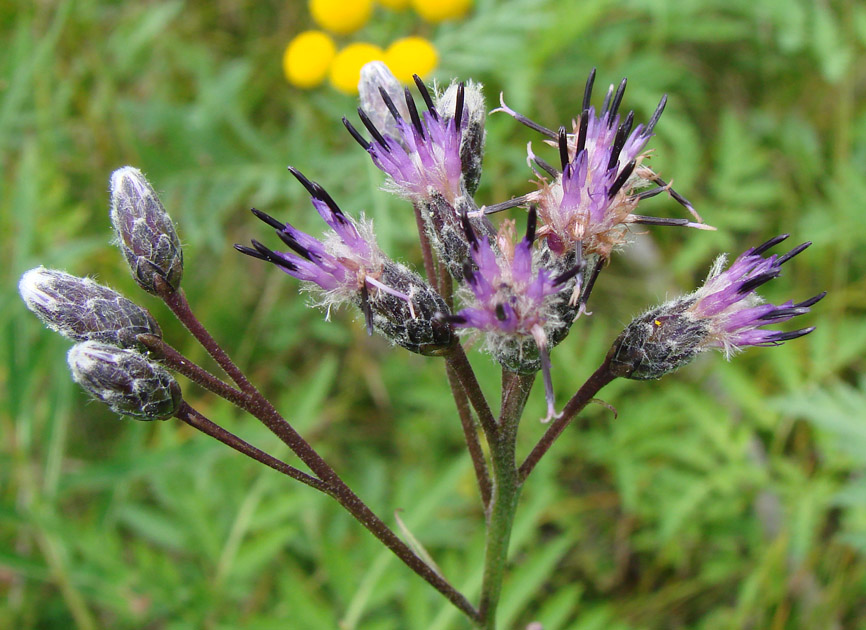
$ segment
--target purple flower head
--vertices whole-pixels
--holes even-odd
[[[746,346],[772,346],[810,333],[815,328],[811,327],[790,331],[781,331],[764,328],[809,312],[809,308],[826,296],[825,292],[799,303],[788,301],[778,306],[766,303],[754,292],[759,286],[780,275],[783,264],[807,248],[811,243],[804,243],[782,255],[762,256],[767,250],[786,239],[789,235],[781,235],[741,254],[728,269],[723,271],[726,260],[724,255],[717,258],[703,286],[693,293],[664,304],[635,319],[626,329],[614,345],[612,364],[623,376],[634,379],[655,379],[688,363],[700,352],[714,348],[723,351],[728,359]]]
[[[524,238],[515,244],[513,221],[504,221],[496,237],[495,247],[484,237],[477,236],[464,214],[464,224],[470,247],[472,265],[467,261],[464,270],[466,283],[462,294],[463,302],[468,305],[449,319],[455,327],[475,329],[485,333],[488,351],[499,361],[510,368],[519,371],[536,371],[540,362],[544,377],[548,403],[548,419],[554,416],[549,354],[551,332],[559,325],[559,318],[552,299],[575,274],[576,270],[555,277],[546,269],[539,265],[538,251],[532,248],[536,233],[536,212],[533,206],[529,212],[527,231]]]
[[[593,69],[586,83],[582,111],[569,134],[563,126],[556,131],[545,128],[507,107],[503,100],[498,110],[507,113],[519,121],[549,137],[548,143],[558,148],[561,171],[535,155],[530,146],[528,160],[539,177],[539,190],[519,199],[524,203],[537,203],[539,216],[544,224],[538,231],[539,238],[544,239],[555,256],[576,256],[578,265],[585,257],[601,259],[593,267],[597,271],[626,237],[626,227],[629,223],[684,226],[707,229],[688,201],[678,194],[642,162],[650,155],[644,150],[665,107],[665,95],[647,124],[634,126],[634,112],[630,111],[622,121],[619,112],[627,80],[622,80],[615,92],[611,84],[599,114],[589,103],[596,73]],[[656,195],[664,191],[685,206],[697,221],[642,216],[634,213],[639,201]],[[579,285],[572,301],[578,300]]]
[[[779,306],[765,303],[755,292],[758,287],[781,273],[781,265],[807,248],[811,243],[804,243],[782,255],[774,254],[766,258],[761,255],[772,247],[789,237],[785,233],[741,254],[727,270],[722,271],[725,261],[724,255],[717,258],[703,286],[691,295],[694,300],[688,311],[694,318],[706,321],[709,333],[704,345],[722,350],[728,358],[746,346],[770,346],[811,333],[813,327],[787,332],[763,328],[769,325],[787,321],[798,315],[809,313],[809,308],[825,296],[825,292],[797,304],[790,300]]]
[[[343,122],[356,141],[368,152],[376,165],[389,176],[391,189],[412,201],[424,224],[433,246],[453,277],[460,279],[464,262],[469,258],[469,248],[462,225],[461,215],[467,213],[476,232],[491,236],[494,231],[488,220],[480,213],[472,198],[480,177],[484,138],[485,105],[480,86],[474,83],[451,84],[441,95],[434,97],[419,77],[415,75],[415,82],[427,110],[420,114],[408,87],[404,91],[401,98],[395,101],[393,83],[380,65],[367,69],[368,82],[362,82],[362,101],[368,109],[359,108],[359,117],[372,137],[369,142],[344,117]],[[373,89],[371,83],[377,75],[382,79],[378,89],[378,107],[370,107]]]
[[[397,192],[415,200],[427,199],[436,192],[454,206],[458,198],[466,193],[462,185],[461,141],[469,120],[465,99],[465,84],[459,84],[454,109],[450,112],[440,111],[434,103],[433,98],[417,74],[414,79],[428,110],[420,114],[408,87],[404,93],[405,108],[409,115],[408,121],[383,85],[378,89],[382,100],[393,119],[393,125],[384,133],[377,127],[372,118],[363,108],[357,109],[360,119],[371,135],[372,141],[367,141],[345,117],[342,121],[356,141],[369,153],[375,165],[389,176]]]
[[[318,294],[317,304],[326,308],[351,303],[361,308],[369,335],[376,328],[392,341],[411,350],[425,354],[437,354],[449,346],[453,340],[447,326],[435,318],[436,313],[448,311],[441,297],[417,275],[390,259],[381,251],[376,242],[371,223],[363,221],[357,223],[345,215],[328,193],[317,183],[311,181],[294,168],[289,166],[290,171],[309,191],[314,208],[331,229],[321,241],[256,209],[251,210],[257,217],[275,229],[277,234],[291,251],[275,252],[254,239],[251,247],[234,245],[241,253],[273,263],[290,275],[306,283],[306,288]]]

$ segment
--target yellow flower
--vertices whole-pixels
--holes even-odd
[[[376,60],[384,60],[384,51],[379,47],[370,43],[356,42],[348,45],[339,52],[334,59],[330,69],[330,81],[335,88],[347,94],[357,94],[361,68],[368,62]]]
[[[309,9],[313,19],[320,27],[337,34],[348,34],[356,31],[365,25],[371,16],[373,7],[372,0],[309,0]]]
[[[409,0],[378,0],[378,4],[389,9],[400,10],[406,8],[409,4]]]
[[[450,19],[460,18],[465,15],[472,4],[472,0],[412,0],[412,4],[414,8],[423,19],[429,22],[438,22]]]
[[[322,83],[327,75],[331,63],[336,53],[336,46],[330,36],[320,31],[305,31],[296,36],[288,45],[284,52],[282,61],[284,74],[290,83],[301,88],[313,88]]]
[[[437,51],[431,42],[421,37],[411,36],[393,42],[386,50],[384,61],[397,79],[406,84],[412,83],[412,74],[417,74],[422,77],[427,76],[436,67],[438,60]]]

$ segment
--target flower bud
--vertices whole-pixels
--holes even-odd
[[[111,198],[110,218],[116,234],[118,243],[131,269],[133,277],[144,290],[152,294],[160,295],[158,277],[174,292],[179,288],[183,270],[183,258],[180,242],[170,217],[166,212],[154,190],[139,170],[127,166],[113,172],[110,180]]]
[[[19,293],[27,306],[49,329],[76,341],[97,341],[127,348],[141,348],[136,336],[146,334],[161,338],[161,330],[149,312],[116,292],[89,279],[75,276],[60,271],[39,267],[24,273],[19,283]]]
[[[726,271],[724,255],[717,258],[703,286],[691,294],[666,303],[635,319],[625,330],[613,345],[610,356],[611,370],[619,376],[641,380],[658,378],[687,364],[700,352],[717,348],[729,358],[747,346],[775,346],[811,333],[814,326],[791,331],[781,331],[766,328],[805,314],[825,296],[824,292],[798,303],[790,301],[777,305],[767,303],[755,292],[757,288],[781,274],[782,265],[809,247],[811,243],[806,242],[781,255],[762,256],[766,251],[789,237],[784,233],[742,253]]]
[[[93,341],[88,341],[74,345],[67,357],[73,379],[87,391],[110,408],[114,412],[141,420],[167,419],[177,411],[182,401],[182,395],[180,387],[172,375],[163,367],[150,361],[140,353]]]
[[[369,335],[376,329],[391,341],[411,351],[429,355],[441,354],[456,341],[449,325],[437,315],[449,312],[446,302],[427,282],[404,266],[388,258],[377,245],[371,223],[363,220],[357,222],[344,213],[326,191],[318,184],[309,180],[298,171],[290,167],[291,171],[310,192],[312,204],[331,229],[321,241],[258,210],[252,210],[256,216],[275,230],[290,251],[277,253],[254,239],[251,247],[234,245],[240,252],[276,265],[288,274],[306,283],[308,289],[316,296],[315,303],[329,310],[347,303],[361,308]]]
[[[401,141],[401,135],[396,120],[386,105],[382,92],[386,94],[404,120],[410,120],[410,113],[404,97],[404,88],[385,63],[378,61],[371,61],[362,67],[358,86],[361,108],[366,112],[374,126],[381,130],[383,134]]]

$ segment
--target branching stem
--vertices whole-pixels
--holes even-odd
[[[330,494],[328,486],[321,481],[281,461],[253,446],[213,422],[191,407],[187,402],[183,401],[175,415],[180,420],[202,432],[216,439],[233,449],[251,458],[319,491]]]
[[[472,620],[479,621],[478,612],[467,599],[444,578],[412,551],[345,483],[331,467],[299,433],[286,421],[266,398],[251,384],[195,316],[182,292],[164,291],[162,298],[179,319],[243,391],[239,400],[236,391],[229,387],[227,400],[254,416],[283,441],[310,469],[328,489],[328,493],[332,496],[356,519],[410,568],[429,583]],[[206,382],[218,389],[219,380],[210,375]],[[194,370],[188,365],[187,369],[203,377],[207,372]],[[193,365],[187,359],[180,357],[181,361]]]
[[[596,395],[602,388],[614,380],[618,376],[611,371],[610,362],[611,358],[609,354],[600,366],[580,388],[568,402],[559,416],[550,426],[519,468],[519,479],[522,484],[539,461],[549,449],[562,432],[574,418]]]

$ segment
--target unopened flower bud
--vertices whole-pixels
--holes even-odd
[[[101,285],[88,278],[82,278],[60,271],[39,267],[24,273],[19,283],[19,293],[27,306],[49,329],[76,341],[97,341],[123,347],[142,347],[137,340],[138,335],[146,334],[161,338],[161,329],[148,311],[109,288]]]
[[[362,67],[358,87],[361,107],[368,115],[372,124],[384,134],[400,141],[401,135],[396,120],[388,108],[382,95],[383,91],[389,98],[391,103],[405,120],[410,120],[410,113],[404,95],[404,89],[401,83],[393,74],[386,64],[381,61],[372,61]]]
[[[176,412],[183,400],[180,387],[172,375],[160,365],[150,361],[140,353],[93,341],[88,341],[74,345],[67,357],[73,379],[87,391],[110,408],[114,412],[141,420],[167,419]]]
[[[113,172],[110,180],[111,198],[110,218],[117,236],[118,243],[131,269],[133,277],[145,291],[156,295],[160,294],[158,278],[174,291],[179,288],[183,271],[183,259],[181,245],[170,217],[165,210],[156,193],[140,171],[132,167],[127,166]]]

